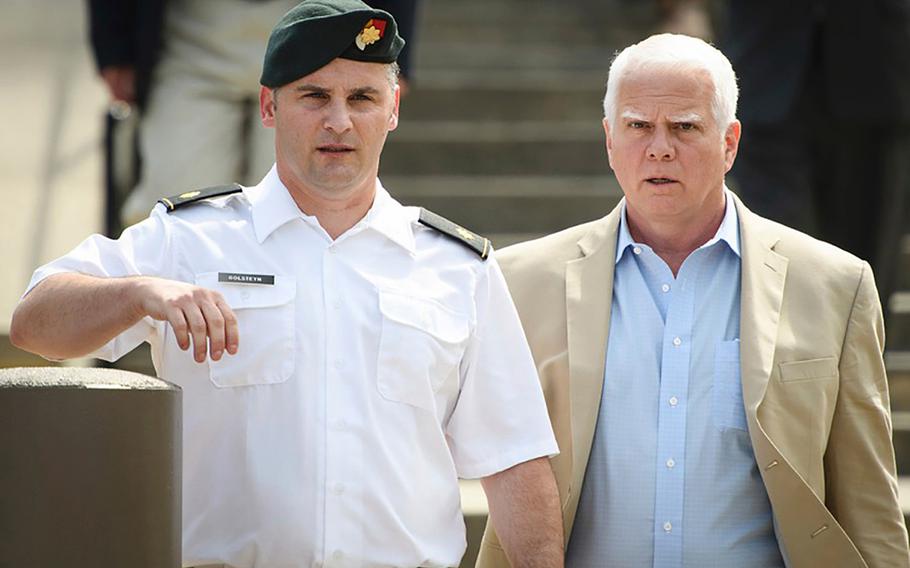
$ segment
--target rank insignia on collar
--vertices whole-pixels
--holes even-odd
[[[450,238],[466,246],[475,252],[483,261],[488,258],[491,248],[491,244],[489,240],[445,218],[426,209],[420,208],[419,223],[436,230]]]
[[[355,39],[356,46],[363,52],[367,46],[377,42],[382,38],[385,32],[386,24],[385,20],[373,18],[366,23]]]

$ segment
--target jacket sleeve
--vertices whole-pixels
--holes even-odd
[[[100,70],[106,67],[116,65],[136,65],[136,48],[135,44],[137,35],[135,27],[136,21],[137,0],[87,0],[89,32],[91,46],[97,69]]]
[[[881,309],[870,266],[864,262],[863,270],[850,314],[839,367],[840,387],[825,457],[826,505],[853,542],[870,568],[910,566],[910,555],[905,524],[899,504],[887,378],[883,361],[884,329]]]

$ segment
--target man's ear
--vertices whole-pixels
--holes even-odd
[[[609,122],[607,118],[605,117],[602,122],[605,134],[605,144],[607,152],[608,157],[608,161],[612,169],[613,166],[612,161],[612,140]]]
[[[396,129],[398,125],[399,121],[399,111],[400,105],[401,89],[400,85],[396,85],[394,92],[394,106],[391,114],[389,120],[389,126],[388,130],[391,131]]]
[[[261,86],[259,95],[260,103],[260,115],[263,126],[270,128],[274,128],[275,124],[276,100],[277,93],[273,90],[265,86]]]
[[[742,127],[740,121],[735,120],[728,126],[724,135],[725,171],[729,172],[733,165],[738,151],[738,146],[741,136]]]

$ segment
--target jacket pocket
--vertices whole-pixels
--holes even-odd
[[[787,362],[783,362],[779,364],[780,376],[780,380],[785,383],[817,380],[826,379],[832,379],[838,377],[837,360],[833,357],[827,357],[815,359]]]
[[[238,320],[239,334],[238,352],[234,355],[225,354],[219,361],[208,360],[210,379],[216,387],[223,388],[273,384],[286,381],[293,373],[295,366],[295,308],[296,282],[293,277],[276,275],[273,285],[230,283],[218,282],[218,273],[211,272],[196,275],[196,284],[220,293],[234,312]]]

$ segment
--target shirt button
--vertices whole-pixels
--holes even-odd
[[[336,369],[341,369],[343,365],[343,363],[341,359],[336,359],[333,364]]]
[[[640,247],[636,246],[634,247],[633,248],[633,253],[637,255],[640,255],[642,251],[642,250]]]
[[[674,466],[675,468],[676,463],[674,459],[671,458],[666,461],[666,467],[670,469],[672,469]]]
[[[661,287],[661,290],[665,293],[669,292],[670,288],[671,287],[667,284],[663,284]]]
[[[675,396],[671,396],[668,401],[670,406],[673,407],[677,406],[679,401],[677,397]]]
[[[332,555],[334,560],[340,560],[344,557],[344,553],[340,550],[335,550]]]
[[[342,303],[341,300],[337,299],[335,299],[332,303],[333,308],[336,309],[336,310],[341,308],[342,307]]]
[[[344,484],[339,482],[340,483],[335,483],[332,488],[332,492],[336,495],[341,495],[345,492],[345,488]]]
[[[241,292],[241,298],[247,300],[245,299],[249,299],[250,295],[250,292],[246,290],[245,290]]]
[[[672,341],[673,345],[678,347],[679,346],[681,345],[682,341],[679,337],[675,337]]]
[[[337,251],[335,247],[330,247],[326,250],[331,254],[335,255]]]
[[[339,431],[343,431],[347,429],[347,424],[345,420],[343,419],[340,419],[333,421],[332,425],[334,429]]]
[[[672,524],[668,521],[663,524],[663,528],[666,533],[670,533],[672,530]]]

